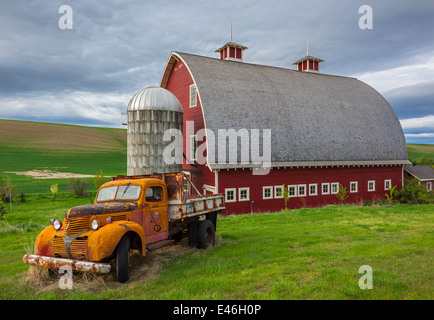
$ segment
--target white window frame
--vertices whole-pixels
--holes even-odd
[[[318,194],[318,184],[309,184],[309,196],[317,196]],[[315,189],[315,190],[312,194],[311,190],[313,190],[310,188],[314,187]]]
[[[339,182],[333,182],[335,183],[331,183],[330,188],[330,194],[338,194],[339,192]],[[336,187],[336,191],[333,191],[333,187]]]
[[[432,190],[432,182],[430,181],[428,181],[426,187],[427,190],[430,191]]]
[[[374,192],[375,190],[375,180],[372,180],[368,181],[368,192]],[[370,185],[372,183],[373,188],[371,190]]]
[[[283,198],[283,186],[281,185],[276,185],[278,186],[274,186],[274,197],[275,199],[279,199]],[[277,190],[278,188],[282,189],[281,195],[279,197]]]
[[[307,188],[306,190],[307,185],[305,184],[299,184],[301,185],[297,185],[298,197],[302,197],[307,196]],[[304,187],[304,191],[302,194],[300,191],[301,186],[303,189]]]
[[[273,199],[273,186],[263,186],[263,199]],[[268,190],[270,191],[270,196],[268,197],[266,197],[265,191]]]
[[[358,181],[354,181],[350,182],[350,193],[357,193],[358,191]],[[355,190],[351,190],[353,189],[352,186],[355,185]]]
[[[273,187],[271,186],[265,186],[267,187],[262,187],[262,199],[266,200],[269,199],[273,199]],[[270,196],[268,197],[265,196],[265,190],[270,190]]]
[[[190,138],[190,160],[193,161],[197,161],[197,146],[198,148],[197,141],[197,135],[191,135]]]
[[[225,188],[225,202],[231,203],[229,202],[234,202],[238,201],[236,199],[237,196],[236,192],[236,188]],[[228,199],[228,194],[229,192],[233,192],[233,199]]]
[[[322,195],[326,195],[330,194],[330,183],[321,183],[321,193]],[[324,190],[324,186],[327,186],[327,190],[325,193]]]
[[[239,202],[246,201],[250,201],[250,188],[248,187],[244,187],[242,188],[238,188],[238,200]],[[242,195],[242,191],[247,191],[247,198],[242,198],[241,193]]]
[[[288,188],[289,196],[292,197],[298,197],[298,189],[297,185],[289,185]],[[294,188],[292,189],[294,189],[294,195],[291,195],[290,193],[290,189]]]
[[[197,105],[197,88],[195,84],[192,84],[191,86],[190,84],[189,91],[190,89],[189,94],[190,99],[189,102],[189,106],[190,108],[198,106]],[[194,90],[194,94],[192,94],[192,90]]]
[[[384,180],[384,190],[390,190],[392,183],[391,179],[388,179]]]

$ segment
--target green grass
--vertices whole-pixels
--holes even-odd
[[[427,155],[431,158],[434,158],[434,145],[430,144],[407,144],[407,146],[408,158],[413,161],[415,161],[422,157],[422,156]]]
[[[134,265],[132,278],[125,286],[115,282],[112,275],[85,278],[81,275],[75,275],[74,290],[62,290],[57,287],[58,278],[49,279],[42,285],[27,280],[31,269],[22,262],[22,256],[30,250],[39,231],[52,218],[61,218],[69,207],[90,202],[87,198],[76,198],[62,193],[56,201],[52,201],[49,195],[31,196],[28,202],[21,204],[5,216],[8,222],[1,223],[0,242],[1,257],[0,266],[0,299],[270,299],[433,299],[433,219],[434,205],[369,207],[331,206],[315,209],[304,209],[257,215],[235,215],[218,219],[217,246],[212,250],[202,250],[190,249],[185,240],[175,246],[163,248],[143,257],[137,254],[133,256]],[[362,290],[358,288],[359,268],[363,265],[370,265],[373,270],[373,290]]]

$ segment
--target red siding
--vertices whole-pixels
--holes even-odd
[[[236,58],[238,59],[242,59],[242,50],[239,48],[237,48],[236,51]]]
[[[184,111],[183,118],[183,135],[184,153],[189,159],[189,150],[186,150],[186,139],[191,139],[186,136],[186,121],[194,121],[194,134],[199,130],[204,128],[204,124],[201,103],[198,96],[197,102],[197,106],[190,108],[190,87],[194,82],[187,68],[181,60],[175,63],[169,78],[166,88],[176,96],[182,105]],[[203,192],[202,185],[207,184],[213,186],[215,185],[214,173],[210,171],[208,167],[195,163],[195,166],[189,165],[184,159],[183,170],[198,170],[202,172],[201,174],[192,174],[192,180],[193,182],[200,192]],[[198,145],[200,145],[206,142],[199,142]],[[192,194],[195,194],[193,187]]]
[[[302,63],[299,63],[298,66],[298,71],[302,71]]]
[[[230,58],[235,58],[235,48],[233,47],[231,47],[229,48],[230,52]]]
[[[373,202],[379,199],[385,199],[385,193],[389,191],[384,190],[384,180],[391,179],[392,186],[397,185],[401,188],[402,170],[401,166],[395,166],[391,167],[365,167],[325,168],[273,169],[268,175],[260,176],[256,176],[252,175],[252,171],[248,169],[242,170],[222,170],[218,172],[219,186],[219,193],[224,193],[226,188],[236,188],[237,202],[226,202],[226,214],[237,213],[250,213],[252,208],[254,212],[270,212],[284,210],[284,199],[263,199],[263,186],[273,186],[273,197],[274,195],[274,186],[306,184],[306,189],[307,195],[302,197],[295,197],[291,198],[288,204],[288,208],[317,207],[340,203],[335,194],[322,195],[321,183],[338,183],[343,185],[349,192],[350,186],[350,182],[358,181],[358,192],[354,193],[349,193],[349,197],[345,203],[351,203],[362,205],[365,200],[369,200]],[[238,201],[239,192],[238,188],[249,187],[250,201]],[[309,184],[317,184],[317,195],[309,195]],[[375,181],[375,191],[368,192],[368,181]],[[254,203],[250,203],[253,199]]]
[[[318,61],[314,61],[314,70],[318,71],[319,69],[318,65]]]
[[[307,61],[304,61],[303,64],[303,70],[307,70]]]

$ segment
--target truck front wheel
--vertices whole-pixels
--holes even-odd
[[[214,247],[215,243],[215,229],[213,223],[209,220],[202,220],[198,226],[197,233],[197,247],[200,249],[208,249]]]
[[[128,281],[130,276],[129,268],[130,258],[130,240],[128,236],[124,235],[121,239],[119,243],[117,248],[116,259],[116,272],[117,282],[124,283]]]

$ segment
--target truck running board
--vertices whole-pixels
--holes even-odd
[[[155,250],[164,246],[172,243],[176,241],[173,240],[163,240],[147,245],[146,244],[146,248],[151,251],[154,250]]]

